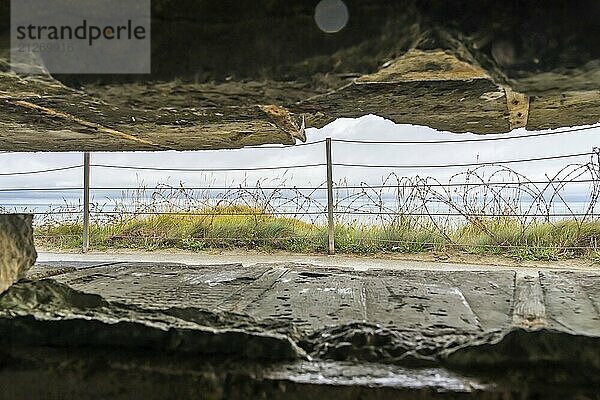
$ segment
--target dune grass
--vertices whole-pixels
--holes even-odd
[[[596,208],[600,193],[599,167],[595,159],[583,164],[567,164],[543,184],[530,181],[526,176],[505,166],[481,166],[456,173],[446,183],[428,176],[403,176],[392,173],[381,178],[381,185],[350,184],[344,179],[335,184],[333,207],[336,211],[335,240],[337,253],[346,254],[457,252],[486,255],[502,255],[521,260],[552,260],[575,257],[584,257],[599,261],[600,220]],[[211,249],[246,249],[311,253],[326,253],[328,240],[323,211],[328,207],[322,195],[323,184],[312,188],[298,188],[284,176],[251,182],[246,179],[227,188],[213,187],[213,176],[204,176],[203,186],[188,189],[182,182],[174,186],[163,182],[149,188],[141,182],[136,188],[93,201],[91,210],[96,221],[90,226],[90,243],[93,249],[125,248],[151,250],[172,248],[196,251]],[[38,246],[61,249],[80,249],[82,245],[81,204],[65,204],[38,218],[35,233]],[[576,178],[591,182],[583,205],[573,208],[568,199],[567,183]],[[303,219],[282,216],[283,212],[290,213]],[[74,218],[70,223],[64,218]]]
[[[412,253],[436,251],[461,252],[485,255],[506,255],[521,260],[552,260],[575,257],[598,258],[598,241],[600,237],[600,222],[581,222],[573,220],[554,222],[530,222],[526,224],[517,219],[508,217],[470,219],[468,223],[449,231],[442,232],[433,223],[409,217],[400,217],[392,223],[380,225],[369,225],[354,223],[340,223],[335,226],[336,252],[344,254]],[[305,253],[322,253],[327,251],[327,227],[304,222],[297,219],[272,215],[257,208],[246,206],[225,206],[200,209],[188,214],[172,215],[135,216],[129,219],[100,224],[93,224],[90,228],[90,241],[93,249],[99,250],[117,248],[152,250],[172,248],[195,251],[214,249],[250,249],[266,251],[280,250]],[[38,227],[35,232],[37,244],[42,247],[60,249],[77,249],[82,247],[82,225],[75,223],[59,223]]]

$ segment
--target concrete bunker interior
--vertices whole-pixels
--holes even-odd
[[[3,398],[306,398],[310,396],[345,399],[382,398],[598,398],[600,364],[600,292],[597,272],[481,271],[402,271],[372,270],[360,273],[337,268],[314,268],[309,265],[230,265],[198,266],[113,263],[50,264],[31,267],[35,258],[31,237],[31,219],[26,216],[2,216],[0,276],[8,288],[0,297],[0,376]],[[600,8],[596,1],[541,4],[535,2],[345,1],[350,18],[338,33],[324,33],[313,20],[317,1],[156,1],[152,2],[152,75],[87,75],[21,76],[12,72],[8,60],[10,2],[0,1],[0,151],[74,151],[203,150],[266,144],[293,144],[304,138],[304,128],[323,126],[337,118],[377,114],[398,123],[424,125],[451,132],[500,133],[523,127],[530,131],[597,123],[600,119]],[[298,298],[298,287],[313,292],[312,304]],[[352,296],[323,296],[324,291],[340,294],[349,287]],[[188,284],[218,280],[219,286]]]

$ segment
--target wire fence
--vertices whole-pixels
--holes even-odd
[[[538,157],[517,158],[461,163],[374,164],[333,162],[336,142],[354,146],[385,145],[420,145],[504,141],[555,135],[598,128],[594,127],[503,137],[429,141],[370,141],[330,139],[291,147],[322,146],[324,162],[225,168],[188,168],[91,163],[88,156],[82,164],[40,170],[1,172],[0,177],[62,173],[73,170],[94,171],[113,170],[200,173],[284,171],[312,168],[323,173],[323,182],[316,185],[293,186],[283,179],[276,185],[259,181],[251,186],[245,180],[236,185],[215,185],[95,186],[88,180],[81,186],[43,187],[0,187],[1,212],[25,212],[34,214],[38,240],[59,245],[80,242],[86,252],[89,246],[132,245],[181,246],[188,248],[206,248],[214,245],[292,247],[304,248],[305,243],[317,243],[312,249],[334,252],[339,249],[410,251],[414,250],[450,248],[527,250],[533,248],[577,252],[594,249],[600,233],[597,204],[600,193],[600,150]],[[529,179],[527,175],[512,168],[513,164],[526,165],[551,160],[565,160],[564,165],[545,180]],[[378,183],[349,181],[342,172],[351,169],[351,176],[361,176],[363,170],[388,170]],[[405,169],[420,170],[436,169],[457,171],[444,181],[428,175],[404,175]],[[60,203],[45,201],[49,194],[62,197]],[[289,146],[262,146],[261,149],[281,149]],[[579,196],[573,200],[574,187]]]

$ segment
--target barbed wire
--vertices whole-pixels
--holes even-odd
[[[76,169],[81,168],[84,166],[82,165],[72,165],[74,166],[69,166],[63,167],[32,171],[16,172],[4,173],[0,173],[0,176],[9,176],[28,175],[46,173],[63,171]]]
[[[596,183],[595,179],[585,179],[583,180],[546,180],[542,181],[486,182],[436,183],[424,183],[419,185],[427,187],[470,187],[493,186],[517,186],[529,184],[540,185],[545,185],[550,183],[559,184],[573,184]],[[187,190],[210,191],[219,191],[239,189],[250,190],[301,190],[305,191],[314,190],[328,190],[324,185],[318,186],[291,186],[263,187],[241,186],[192,186],[183,188]],[[383,189],[412,188],[415,184],[385,185],[365,183],[358,185],[333,184],[334,190],[357,189]],[[17,192],[72,191],[83,191],[84,187],[74,187],[40,188],[32,187],[30,188],[8,188],[0,189],[0,193],[5,192]],[[136,191],[142,189],[139,187],[110,187],[90,187],[90,191]],[[174,187],[155,186],[151,187],[144,187],[145,190],[167,190],[178,191],[183,189],[180,187]]]
[[[402,244],[426,246],[443,248],[448,247],[475,248],[493,248],[516,249],[529,249],[533,248],[540,249],[567,250],[591,250],[599,246],[581,246],[563,245],[559,244],[555,245],[515,245],[499,243],[495,244],[471,243],[462,243],[442,241],[437,242],[408,240],[400,239],[388,239],[366,236],[356,236],[352,239],[356,241],[373,242],[381,242],[395,244]],[[252,241],[256,242],[263,241],[296,240],[300,239],[304,240],[314,238],[314,236],[308,235],[292,235],[272,237],[213,237],[191,236],[185,238],[159,235],[131,235],[115,234],[106,238],[107,240],[118,239],[130,239],[138,241],[146,239],[172,241],[194,240],[207,242],[214,241]],[[39,238],[81,238],[81,235],[73,234],[42,234],[34,233],[34,237]]]
[[[431,144],[453,144],[466,143],[481,142],[498,141],[520,139],[549,136],[566,133],[595,129],[600,128],[600,125],[595,125],[593,126],[569,129],[565,130],[513,136],[484,137],[458,140],[437,140],[415,141],[371,141],[348,139],[332,139],[332,142],[356,144],[372,144],[401,145],[418,144],[422,145]]]
[[[6,188],[0,189],[0,192],[9,192],[7,193],[16,192],[35,192],[56,191],[67,191],[84,190],[84,188],[82,187],[70,187],[42,188],[31,187],[29,188]]]
[[[425,213],[407,212],[361,211],[343,210],[345,211],[333,211],[334,215],[366,215],[370,216],[379,215],[409,217],[447,217],[492,218],[515,217],[549,217],[553,218],[576,217],[589,217],[594,216],[587,213],[545,213],[541,214],[523,213],[471,213],[429,212]],[[147,216],[148,215],[196,216],[243,216],[266,217],[284,215],[293,215],[298,216],[307,215],[326,215],[329,211],[269,211],[268,213],[260,212],[242,212],[238,213],[234,212],[198,212],[186,210],[176,211],[148,211],[130,210],[108,211],[104,210],[98,211],[90,210],[90,214],[105,215],[122,215],[126,214]],[[80,214],[81,210],[39,211],[35,211],[24,211],[24,213],[36,215],[61,215]]]
[[[237,189],[254,190],[301,190],[305,191],[316,190],[327,190],[327,188],[323,186],[315,187],[292,186],[288,187],[262,187],[240,186],[222,186],[210,187],[212,186],[196,187],[193,186],[184,188],[187,190],[210,191],[220,191]],[[10,188],[0,189],[0,193],[5,192],[23,192],[66,191],[83,191],[84,187],[69,187],[67,188]],[[137,191],[141,189],[140,187],[90,187],[90,191]],[[178,191],[183,189],[180,187],[174,187],[166,188],[159,186],[154,187],[144,187],[145,190],[167,190]]]
[[[192,187],[161,185],[154,187],[132,187],[100,186],[89,189],[93,191],[123,191],[120,199],[111,200],[107,195],[105,202],[93,200],[90,211],[93,224],[119,227],[131,221],[135,223],[156,216],[200,217],[188,221],[198,226],[218,224],[218,217],[249,217],[240,223],[274,222],[274,218],[292,216],[278,220],[312,231],[322,226],[329,207],[333,207],[336,225],[343,228],[346,223],[357,226],[406,227],[420,229],[444,238],[442,245],[451,246],[459,231],[456,227],[480,230],[483,238],[501,243],[504,236],[490,228],[494,221],[516,224],[516,235],[523,234],[538,221],[554,225],[566,218],[579,230],[584,222],[598,222],[597,201],[600,196],[600,153],[595,149],[591,152],[474,163],[426,165],[402,165],[330,164],[337,167],[390,168],[429,168],[474,167],[453,175],[446,183],[431,177],[400,177],[394,171],[378,185],[363,183],[353,186],[341,180],[332,187],[335,192],[335,202],[328,205],[315,192],[328,189],[322,182],[319,186],[293,187],[287,185],[287,179],[277,186],[273,186],[278,180],[259,181],[252,187],[246,184],[235,186],[202,186]],[[81,226],[83,208],[82,204],[75,205],[64,199],[64,204],[13,204],[8,206],[42,217],[36,222],[42,226],[50,226],[68,222]],[[509,168],[506,164],[573,158],[592,155],[591,161],[569,164],[545,180],[529,180],[527,176]],[[278,170],[296,168],[325,167],[325,163],[300,165],[236,168],[169,168],[145,166],[92,164],[92,167],[134,170],[196,172],[212,172]],[[572,206],[564,192],[567,185],[578,183],[592,184],[586,189],[584,206]],[[0,192],[37,191],[48,192],[84,190],[82,187],[24,188],[2,188]],[[83,167],[78,165],[51,169],[0,175],[22,175],[69,170]],[[284,229],[281,236],[270,240],[284,240],[291,237]],[[364,239],[374,241],[385,242],[385,236]],[[215,241],[239,240],[234,238],[214,237]],[[264,238],[246,238],[241,240],[268,240]],[[474,247],[467,243],[458,243],[457,246]],[[0,206],[0,212],[7,212],[7,206]],[[425,246],[426,242],[418,241],[414,244]],[[186,239],[195,239],[194,235],[187,235]],[[394,240],[398,244],[409,242]],[[203,237],[198,240],[214,240]]]
[[[423,168],[443,168],[472,167],[486,165],[494,165],[542,161],[571,158],[594,155],[594,152],[587,152],[583,153],[567,154],[553,156],[539,157],[511,160],[482,161],[471,163],[437,164],[426,165],[422,164],[406,165],[364,164],[342,163],[332,163],[332,166],[345,167],[402,169],[400,168],[408,168],[414,169]],[[154,171],[185,172],[243,172],[307,168],[320,167],[326,166],[326,163],[311,163],[313,164],[277,166],[253,167],[225,168],[172,168],[124,165],[92,164],[89,167],[112,169],[143,170]],[[83,164],[70,166],[32,171],[0,173],[0,176],[12,176],[27,175],[56,172],[82,168]]]
[[[472,187],[495,186],[520,186],[529,184],[538,185],[545,185],[551,183],[562,184],[594,183],[598,181],[594,179],[586,179],[582,180],[555,180],[533,181],[493,182],[471,182],[449,183],[419,183],[418,185],[426,187]],[[400,188],[402,189],[415,187],[415,184],[384,185],[364,183],[360,185],[334,185],[334,189],[383,189],[387,188],[394,189]]]
[[[371,168],[404,169],[403,168],[417,169],[424,168],[445,168],[468,167],[487,166],[511,164],[516,163],[533,162],[580,157],[593,155],[593,152],[587,152],[585,153],[581,153],[532,158],[512,160],[501,160],[485,162],[485,161],[470,163],[443,164],[423,165],[416,164],[414,165],[404,165],[364,164],[338,163],[332,163],[333,166],[348,167]]]
[[[406,213],[398,212],[366,211],[334,211],[334,214],[341,215],[382,215],[391,216],[414,217],[447,217],[480,218],[494,218],[517,217],[553,217],[557,218],[562,217],[581,217],[585,216],[589,217],[590,213],[545,213],[541,214],[523,213],[468,213],[470,214],[460,213],[434,212],[425,212],[421,213],[411,212]]]
[[[389,165],[379,164],[375,165],[367,164],[333,163],[332,166],[349,167],[372,168],[435,168],[474,167],[475,166],[532,162],[571,158],[594,155],[593,152],[580,153],[512,160],[508,160],[484,161],[472,163],[444,164],[422,165],[423,164],[407,165]],[[316,163],[312,164],[260,167],[220,168],[172,168],[137,166],[97,164],[90,164],[91,167],[113,169],[144,170],[153,171],[190,172],[232,172],[236,171],[241,172],[251,171],[274,170],[321,167],[326,166],[326,163]],[[56,172],[75,169],[84,167],[82,165],[71,166],[40,170],[20,172],[0,173],[0,176],[9,176],[26,175]]]
[[[192,172],[234,172],[236,171],[241,172],[256,171],[271,170],[294,169],[303,168],[322,167],[327,165],[324,163],[315,163],[312,164],[280,166],[258,167],[223,168],[165,168],[157,167],[135,166],[114,165],[100,164],[90,164],[91,167],[114,169],[145,170],[152,171]]]
[[[269,216],[286,215],[323,215],[327,213],[327,211],[269,211],[268,213],[260,212],[242,212],[238,213],[234,212],[199,212],[183,210],[179,211],[143,211],[133,210],[129,211],[125,210],[120,210],[118,211],[90,211],[90,214],[113,215],[133,214],[134,215],[162,215],[185,216],[246,216],[263,217],[268,218]]]

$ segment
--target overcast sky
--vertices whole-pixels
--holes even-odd
[[[595,146],[600,146],[600,127],[589,130],[534,138],[470,143],[442,144],[376,145],[334,143],[333,158],[335,163],[413,165],[487,162],[588,152]],[[256,148],[220,151],[133,153],[92,153],[92,163],[99,164],[184,168],[245,168],[287,165],[302,165],[325,162],[324,143],[295,148],[269,149]],[[289,186],[319,185],[325,180],[325,167],[289,170],[284,175],[282,171],[197,173],[117,170],[94,167],[92,173],[92,186],[136,186],[141,183],[151,186],[161,183],[176,184],[180,182],[187,186],[226,185],[239,185],[244,178],[251,186],[258,180],[273,180],[277,184],[283,176]],[[489,138],[489,135],[457,134],[436,131],[427,127],[398,125],[377,116],[367,116],[357,119],[340,119],[321,129],[309,129],[307,133],[309,142],[319,141],[327,137],[345,139],[420,141],[425,140],[463,140],[467,138]],[[82,153],[0,153],[0,169],[2,173],[37,170],[82,164]],[[0,176],[0,188],[29,187],[59,187],[80,186],[82,180],[81,169],[54,173],[12,177]],[[558,160],[512,165],[510,166],[534,180],[544,180],[546,174],[552,175],[568,163],[589,161],[589,157],[576,159]],[[365,169],[335,167],[334,180],[346,179],[352,183],[365,182],[377,185],[392,169]],[[395,170],[400,175],[432,176],[445,181],[452,175],[467,168],[407,169]],[[508,135],[515,136],[533,132],[518,130]]]

